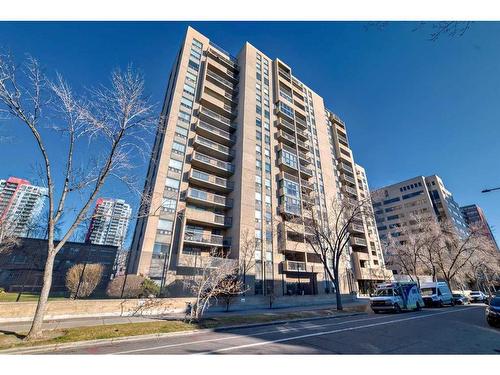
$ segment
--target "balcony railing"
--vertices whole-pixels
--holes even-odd
[[[295,120],[296,124],[300,125],[304,128],[307,128],[307,125],[305,121],[301,120],[301,119],[296,117]]]
[[[218,168],[228,172],[233,173],[234,171],[234,165],[228,162],[225,162],[208,156],[195,151],[193,154],[193,159]]]
[[[232,142],[235,142],[235,137],[234,135],[215,126],[214,126],[200,120],[197,124],[197,128],[199,128],[207,131],[213,134]]]
[[[367,243],[365,239],[356,237],[350,237],[351,245],[362,246],[366,247],[367,245]]]
[[[342,174],[344,180],[350,183],[355,185],[355,179],[345,174]]]
[[[222,123],[225,125],[234,129],[235,125],[231,123],[230,119],[215,112],[207,108],[203,107],[201,107],[200,112],[201,113]]]
[[[221,77],[216,73],[210,70],[207,70],[207,76],[210,77],[215,80],[227,87],[233,91],[237,91],[237,86],[231,82]]]
[[[203,201],[217,205],[228,207],[232,207],[233,203],[233,200],[224,196],[200,190],[193,188],[189,188],[187,192],[187,197],[190,198]]]
[[[312,177],[313,175],[313,173],[311,169],[303,167],[302,165],[300,168],[300,172],[308,176]]]
[[[231,190],[235,187],[233,182],[221,177],[216,176],[208,173],[199,171],[195,169],[192,169],[190,173],[190,178],[200,181],[206,182],[210,184],[216,185],[226,189]]]
[[[186,232],[184,235],[184,241],[194,243],[206,245],[211,246],[228,246],[227,243],[229,239],[225,239],[222,235],[218,235],[199,233]]]
[[[307,270],[306,264],[305,262],[295,261],[286,260],[285,262],[284,260],[284,269],[285,271],[294,272],[306,272]]]
[[[353,171],[352,167],[345,163],[341,162],[339,164],[342,169],[351,173],[353,173]]]
[[[363,225],[352,223],[349,228],[351,229],[351,231],[362,233],[364,233],[364,229]]]
[[[214,223],[219,224],[226,226],[231,226],[232,224],[232,217],[230,217],[222,215],[215,214],[214,217]]]
[[[222,48],[211,42],[210,41],[210,45],[214,48],[210,48],[209,51],[213,54],[233,67],[233,68],[238,69],[237,60],[236,58],[232,56]],[[219,50],[219,51],[228,56],[225,56],[216,51],[215,49]]]
[[[357,192],[356,189],[352,188],[348,186],[343,186],[344,191],[346,192],[354,195],[357,196]]]
[[[195,139],[195,143],[209,148],[212,150],[214,150],[226,155],[229,156],[233,157],[235,152],[228,147],[211,140],[208,139],[204,137],[197,135]]]

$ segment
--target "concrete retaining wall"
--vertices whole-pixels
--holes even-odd
[[[118,316],[162,315],[183,314],[188,301],[195,302],[193,298],[160,298],[156,299],[114,299],[49,301],[45,320],[87,317]],[[32,320],[36,307],[36,302],[5,302],[0,304],[0,322],[27,321]],[[305,306],[335,304],[335,295],[308,296],[288,296],[276,297],[272,302],[273,308],[280,308],[296,306]],[[264,296],[240,296],[232,300],[230,311],[242,311],[269,307],[270,299]],[[209,307],[209,312],[225,311],[225,306],[221,300],[220,304]],[[355,300],[355,295],[344,295],[343,301],[350,302]]]

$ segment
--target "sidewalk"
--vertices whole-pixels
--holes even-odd
[[[169,314],[160,316],[149,316],[145,317],[139,316],[134,316],[118,317],[114,316],[64,319],[52,320],[45,321],[43,325],[43,329],[56,329],[104,325],[149,322],[156,321],[160,319],[169,320],[182,320],[185,314]],[[212,312],[208,311],[204,317],[233,316],[242,316],[258,314],[273,313],[278,314],[282,312],[309,311],[329,309],[335,309],[336,305],[331,303],[322,305],[306,306],[280,307],[271,309],[267,308],[259,308],[226,312],[216,311]],[[21,332],[27,332],[31,326],[31,322],[23,321],[16,322],[0,323],[0,331]],[[345,302],[343,307],[347,309],[358,308],[362,308],[367,302],[363,300],[359,300],[354,302]]]

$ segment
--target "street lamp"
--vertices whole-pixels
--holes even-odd
[[[497,188],[485,189],[480,192],[482,193],[486,193],[497,190],[500,190],[500,187],[495,187]]]

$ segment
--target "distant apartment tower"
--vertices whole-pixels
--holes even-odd
[[[96,203],[90,225],[87,233],[86,242],[93,244],[115,246],[121,248],[126,237],[131,213],[131,207],[123,200],[119,199],[99,198]]]
[[[464,236],[467,232],[467,226],[461,213],[459,205],[455,201],[451,192],[446,189],[440,177],[436,175],[432,175],[427,177],[420,176],[381,188],[375,191],[375,198],[373,204],[377,223],[377,227],[381,240],[386,240],[389,234],[395,237],[401,235],[400,228],[407,225],[411,226],[411,216],[426,218],[432,217],[440,221],[447,220],[453,224],[458,234]]]
[[[192,274],[199,258],[221,253],[238,260],[244,241],[249,236],[255,239],[255,265],[248,276],[254,294],[318,294],[332,291],[322,263],[304,239],[309,234],[307,225],[297,225],[292,232],[287,224],[290,220],[300,218],[307,222],[305,207],[314,205],[325,217],[329,202],[341,195],[358,199],[361,193],[368,194],[367,185],[360,186],[358,181],[367,181],[359,166],[360,178],[349,146],[344,122],[325,107],[322,98],[294,76],[291,67],[278,59],[272,59],[246,42],[236,59],[196,31],[189,27],[186,37],[171,72],[159,130],[157,134],[146,179],[145,194],[152,197],[148,216],[138,219],[132,245],[131,272],[147,275],[162,284],[174,283],[180,277]],[[358,281],[383,281],[386,277],[378,240],[368,234],[368,228],[377,229],[362,220],[352,229],[353,238],[341,268],[341,291],[345,293],[358,290]]]
[[[6,231],[13,235],[23,237],[28,237],[32,235],[34,221],[40,214],[44,204],[44,200],[48,193],[48,188],[31,185],[29,181],[14,177],[10,177],[6,180],[0,180],[0,224],[5,232]]]
[[[499,250],[498,245],[492,232],[491,228],[488,223],[486,217],[482,208],[475,204],[471,204],[460,208],[465,221],[468,226],[477,226],[481,227],[484,234],[490,240],[493,247],[497,250]]]

